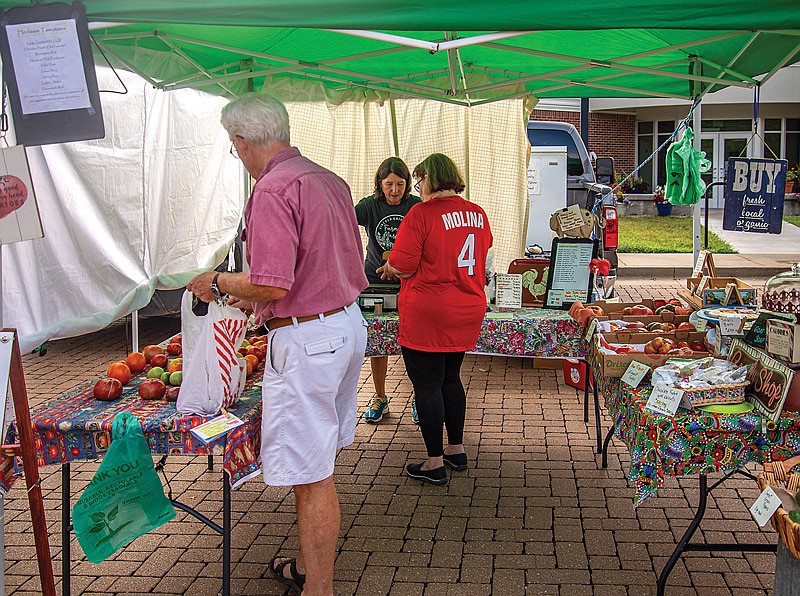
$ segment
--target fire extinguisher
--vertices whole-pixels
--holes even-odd
[[[603,245],[605,249],[618,249],[618,216],[616,207],[612,206],[603,206],[603,218],[605,222],[605,225],[603,229]]]

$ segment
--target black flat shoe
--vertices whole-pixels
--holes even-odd
[[[444,464],[448,466],[455,471],[463,471],[467,469],[467,456],[464,452],[460,454],[456,454],[450,455],[444,454],[443,457]]]
[[[449,481],[444,466],[430,470],[422,470],[421,468],[422,464],[408,464],[406,468],[406,472],[409,477],[417,479],[436,485],[445,485]]]

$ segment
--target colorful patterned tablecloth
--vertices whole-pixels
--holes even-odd
[[[750,462],[760,462],[786,459],[800,451],[800,414],[786,412],[776,423],[755,413],[739,414],[717,414],[679,409],[675,416],[663,416],[644,408],[653,387],[645,381],[637,388],[630,387],[617,378],[605,378],[601,376],[597,360],[590,349],[589,358],[597,384],[613,422],[615,435],[623,441],[630,452],[631,466],[629,477],[635,484],[634,506],[655,495],[667,476],[682,476],[735,470]]]
[[[259,473],[258,457],[260,448],[261,393],[260,388],[261,373],[257,372],[248,379],[244,392],[230,412],[243,420],[245,424],[208,444],[199,441],[188,430],[208,420],[208,417],[178,414],[175,403],[140,399],[137,394],[138,385],[144,378],[143,373],[125,386],[122,397],[110,402],[95,400],[92,392],[96,379],[80,385],[61,396],[31,410],[31,417],[35,430],[35,438],[38,466],[101,458],[110,446],[113,420],[118,413],[128,411],[138,418],[152,453],[177,455],[182,454],[199,455],[208,454],[210,450],[222,451],[224,469],[228,471],[231,485],[235,487]],[[0,492],[5,493],[19,474],[18,466],[12,465],[3,455],[0,459]],[[10,435],[15,432],[13,426],[9,430]]]
[[[533,308],[524,308],[518,311],[510,313],[487,313],[484,319],[476,348],[473,353],[489,355],[530,357],[585,358],[584,346],[581,340],[580,329],[575,320],[564,311]],[[400,355],[400,347],[396,341],[399,328],[399,316],[396,312],[380,314],[363,313],[368,325],[368,335],[367,356],[392,355]]]

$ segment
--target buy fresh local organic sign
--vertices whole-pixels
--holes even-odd
[[[739,158],[729,158],[726,178],[723,223],[723,230],[777,234],[781,233],[787,161],[755,158]]]

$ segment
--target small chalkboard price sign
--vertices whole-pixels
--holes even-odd
[[[787,165],[787,161],[758,158],[748,158],[738,157],[728,159],[723,217],[723,230],[777,234],[781,233]]]
[[[592,296],[593,274],[590,269],[590,262],[597,257],[598,247],[598,239],[570,238],[555,238],[552,243],[550,269],[544,299],[544,308],[550,308],[568,310],[574,301],[591,302]]]
[[[735,364],[742,365],[751,365],[747,377],[750,382],[746,390],[747,400],[753,404],[756,411],[773,421],[777,421],[781,414],[794,374],[792,369],[772,358],[762,351],[747,345],[739,339],[733,339],[727,359]]]

